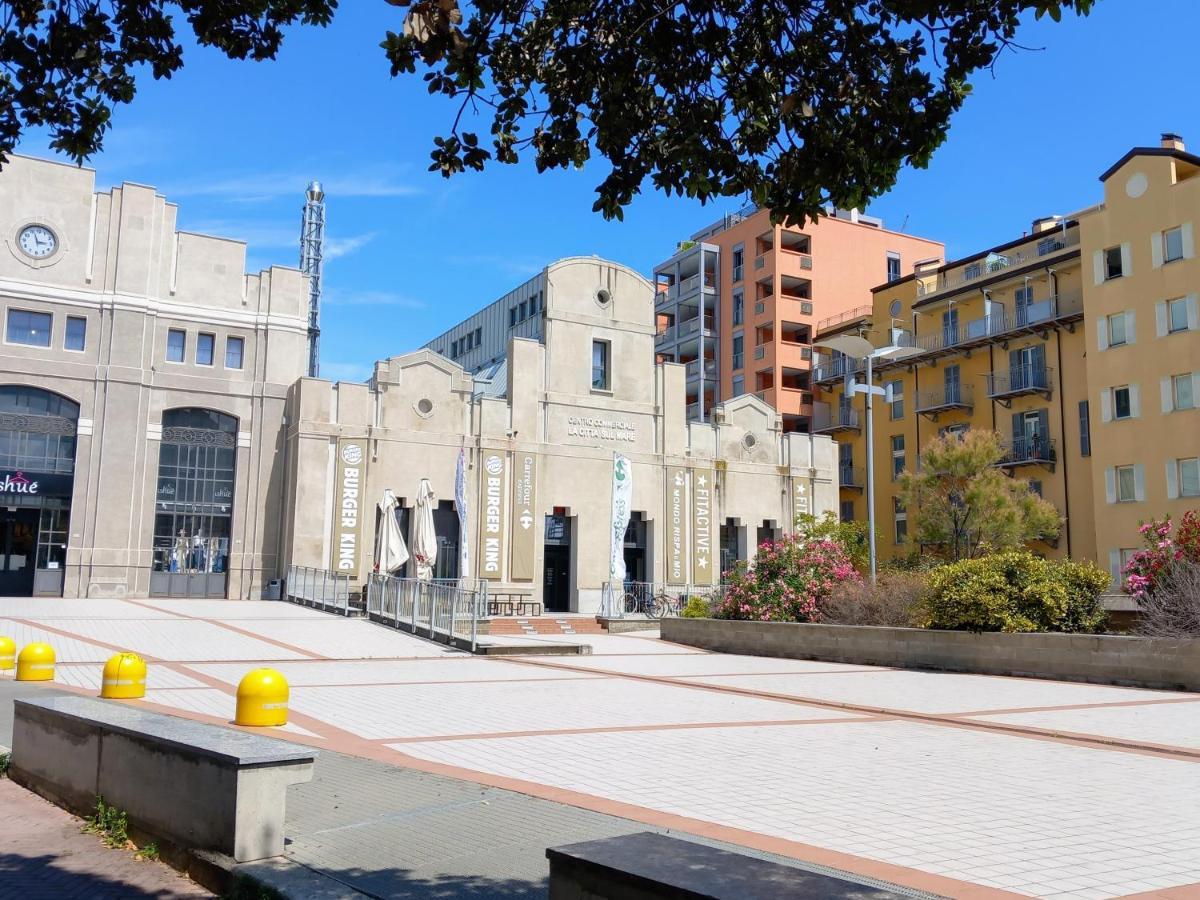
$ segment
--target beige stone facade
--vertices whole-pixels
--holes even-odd
[[[0,550],[4,558],[0,592],[142,597],[150,593],[256,598],[264,581],[275,577],[279,567],[284,407],[289,386],[305,371],[306,281],[296,269],[277,267],[246,276],[244,242],[176,231],[176,207],[148,187],[129,183],[97,193],[92,170],[15,156],[0,173],[0,322],[4,330],[0,369]]]
[[[733,560],[748,558],[759,540],[790,530],[795,512],[836,509],[835,447],[829,438],[783,433],[779,414],[751,394],[715,407],[710,423],[687,422],[684,366],[654,363],[655,318],[653,285],[624,266],[589,256],[554,262],[542,273],[541,341],[514,337],[507,348],[507,383],[489,392],[455,363],[427,348],[379,362],[369,384],[334,384],[318,379],[299,379],[288,400],[288,556],[294,564],[328,568],[340,559],[334,536],[343,511],[346,459],[364,458],[356,499],[362,507],[355,574],[363,582],[371,568],[377,501],[388,488],[401,499],[401,529],[411,548],[419,479],[428,477],[440,507],[435,517],[440,547],[435,575],[487,579],[490,593],[532,599],[552,611],[596,611],[609,570],[614,453],[630,460],[634,525],[626,535],[624,554],[629,580],[677,584],[714,582]],[[457,459],[462,447],[466,462],[468,571],[460,568],[461,534],[454,509]],[[499,530],[487,532],[489,509]]]

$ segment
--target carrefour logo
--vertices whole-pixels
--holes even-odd
[[[363,456],[362,448],[356,444],[347,444],[342,447],[341,455],[343,460],[347,465],[356,466],[362,462]]]

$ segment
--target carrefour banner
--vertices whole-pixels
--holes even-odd
[[[511,523],[510,581],[533,581],[535,573],[536,547],[536,506],[537,456],[529,452],[515,453],[515,466],[513,474],[513,493]]]
[[[612,505],[610,555],[610,581],[614,586],[614,590],[619,590],[625,579],[626,573],[624,558],[624,537],[630,519],[632,499],[632,469],[630,461],[621,454],[614,454],[612,482]]]

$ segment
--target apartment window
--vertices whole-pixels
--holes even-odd
[[[840,520],[843,522],[850,522],[854,520],[854,501],[840,501]]]
[[[482,339],[482,330],[481,326],[475,329],[473,336],[472,346],[477,347],[481,345]]]
[[[732,279],[734,283],[739,282],[743,280],[744,264],[744,245],[738,245],[732,249]]]
[[[1112,389],[1114,420],[1127,419],[1132,417],[1132,404],[1130,387],[1127,385],[1114,388]]]
[[[1137,498],[1137,488],[1136,467],[1132,465],[1115,467],[1116,498],[1117,502],[1134,502]]]
[[[1091,453],[1090,436],[1089,402],[1085,400],[1078,403],[1079,418],[1080,440],[1080,454],[1084,457],[1090,457]]]
[[[903,435],[897,435],[891,437],[892,465],[892,481],[896,481],[905,469],[905,439]]]
[[[1030,492],[1040,497],[1043,497],[1043,484],[1041,480],[1036,480],[1033,479],[1026,481]]]
[[[517,314],[517,309],[515,306],[509,309],[509,328],[514,327],[517,323],[518,319]]]
[[[1163,262],[1167,263],[1182,259],[1184,255],[1183,248],[1183,228],[1178,227],[1162,232],[1162,242]]]
[[[1178,497],[1200,497],[1200,458],[1192,458],[1180,459],[1176,461],[1177,471]]]
[[[1127,322],[1127,316],[1125,312],[1121,312],[1107,316],[1108,330],[1108,347],[1124,345],[1127,341],[1128,337]]]
[[[51,338],[52,316],[47,313],[10,309],[7,314],[6,340],[10,343],[44,347],[49,347]]]
[[[741,289],[733,292],[732,299],[732,305],[733,325],[737,326],[743,324],[744,318],[744,293]]]
[[[964,270],[964,280],[972,280],[978,278],[982,275],[982,263],[974,263],[973,264],[966,266]]]
[[[762,315],[765,311],[765,303],[761,301],[757,301],[755,305],[755,315]]]
[[[891,420],[898,420],[903,418],[904,414],[904,386],[902,381],[897,380],[889,383],[886,388],[888,397],[890,397],[889,403]]]
[[[519,305],[519,310],[518,317],[519,321],[524,321],[528,316],[528,301],[522,301]]]
[[[1108,248],[1103,251],[1104,274],[1105,280],[1109,280],[1121,277],[1123,274],[1123,268],[1121,247],[1119,245]]]
[[[1189,323],[1188,318],[1187,298],[1183,297],[1166,301],[1168,333],[1174,333],[1188,330]]]
[[[186,332],[180,329],[169,329],[167,336],[166,361],[181,363],[185,361],[186,343]]]
[[[894,542],[901,545],[907,541],[907,516],[906,509],[902,503],[897,499],[893,497],[894,519]]]
[[[242,337],[230,336],[226,338],[225,369],[240,370],[243,368],[244,360],[244,340]]]
[[[86,344],[86,332],[87,320],[82,317],[69,316],[66,321],[66,330],[64,344],[64,349],[71,351],[84,351]]]
[[[215,336],[211,334],[201,333],[197,338],[196,361],[197,365],[212,366],[214,361]]]
[[[737,397],[743,395],[745,392],[745,376],[737,376],[732,379],[732,396]]]
[[[1172,376],[1172,388],[1173,410],[1186,410],[1195,408],[1194,381],[1192,374]]]
[[[597,390],[610,390],[610,342],[596,339],[593,343],[592,360],[592,389]]]
[[[901,257],[899,253],[894,251],[889,251],[886,258],[887,272],[887,281],[892,282],[900,279],[901,275]]]
[[[450,347],[450,358],[455,360],[458,356],[458,340],[452,340]]]
[[[733,337],[732,344],[732,370],[741,370],[744,366],[744,334],[738,334]]]
[[[956,437],[961,440],[968,430],[970,426],[964,422],[942,428],[939,435],[951,435]]]

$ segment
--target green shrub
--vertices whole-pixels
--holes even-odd
[[[99,795],[96,800],[96,812],[85,820],[84,832],[99,834],[109,847],[124,847],[129,839],[127,816],[125,812],[105,802]]]
[[[711,616],[710,601],[706,598],[692,595],[689,596],[685,605],[680,612],[680,617],[693,618],[707,618]]]
[[[1021,549],[940,566],[930,574],[930,592],[923,602],[927,627],[936,629],[1002,632],[1070,632],[1095,633],[1103,631],[1106,614],[1100,604],[1100,595],[1109,585],[1109,575],[1089,562],[1051,561],[1040,558]]]
[[[11,753],[4,752],[0,754],[0,777],[5,777],[7,776],[11,761]]]

